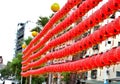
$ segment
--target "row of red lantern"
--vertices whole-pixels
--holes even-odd
[[[30,63],[22,68],[24,69],[22,70],[26,70],[30,68],[30,67],[34,67],[39,66],[44,63],[48,61],[49,60],[56,59],[54,58],[59,58],[74,54],[89,48],[97,44],[110,37],[116,35],[120,33],[120,17],[118,17],[118,18],[114,20],[106,25],[102,27],[100,27],[100,29],[95,31],[93,34],[91,34],[88,36],[84,38],[79,41],[78,41],[72,45],[58,51],[53,52],[48,54],[44,57],[43,58],[31,63]],[[24,62],[21,63],[24,64],[28,63],[27,61],[26,63]]]
[[[85,15],[85,13],[89,11],[91,9],[95,7],[101,0],[88,0],[86,1],[85,1],[80,5],[78,9],[74,11],[71,15],[62,22],[58,24],[55,28],[50,31],[48,31],[50,32],[46,34],[44,38],[45,39],[43,39],[36,45],[32,48],[31,49],[33,52],[38,49],[44,44],[54,35],[63,30],[74,22],[79,19],[84,15]],[[23,56],[24,61],[28,56],[30,56],[32,52],[31,53],[27,53],[25,56]],[[29,51],[28,52],[31,50],[29,48]],[[82,9],[85,8],[87,9]]]
[[[104,53],[99,53],[101,54],[91,56],[87,58],[82,59],[72,62],[65,63],[53,65],[47,66],[39,69],[27,71],[28,72],[22,72],[22,74],[20,75],[27,77],[25,76],[34,75],[38,75],[43,74],[49,72],[68,72],[68,71],[72,72],[81,71],[81,72],[91,70],[96,68],[100,68],[105,66],[109,66],[118,63],[116,62],[120,62],[120,47],[116,48],[114,48]]]
[[[110,12],[105,15],[104,16],[105,16],[104,19],[108,17],[110,15],[117,10],[119,9],[115,8],[112,8],[108,5],[111,3],[114,4],[115,2],[115,1],[113,0],[111,0],[112,2],[111,2],[106,3],[106,4],[94,13],[88,18],[80,23],[75,27],[63,35],[55,39],[50,42],[45,47],[35,54],[34,53],[31,57],[30,54],[32,54],[28,52],[27,56],[26,54],[26,59],[29,55],[30,57],[28,59],[23,62],[23,65],[25,62],[25,64],[29,62],[31,60],[36,58],[40,56],[48,50],[51,49],[51,48],[56,46],[62,43],[72,39],[73,38],[77,36],[82,34],[82,33],[88,29],[93,27],[95,25],[102,21],[103,19],[102,15],[104,14],[104,11],[102,10],[108,10],[110,7],[111,10],[107,12]],[[45,43],[45,40],[42,40],[37,46],[39,45],[40,46]],[[34,47],[33,50],[30,51],[36,50],[35,49]],[[47,35],[45,36],[49,36],[51,35]],[[114,3],[113,2],[113,1],[114,1],[114,2]],[[99,17],[101,18],[98,18]]]
[[[81,0],[68,0],[67,2],[60,11],[57,12],[49,21],[45,26],[42,31],[37,35],[39,36],[37,36],[32,40],[28,46],[23,52],[23,54],[27,53],[27,52],[32,46],[33,45],[39,40],[37,39],[39,39],[47,33],[49,29],[51,29],[54,24],[55,23],[61,18],[69,12],[73,7],[81,2]]]
[[[44,44],[53,36],[63,30],[67,27],[69,26],[74,22],[79,19],[84,15],[85,15],[85,13],[89,11],[91,9],[95,7],[101,0],[86,0],[88,1],[84,1],[83,4],[80,5],[78,9],[74,12],[67,18],[62,22],[59,24],[54,28],[48,32],[45,36],[38,44],[39,45],[37,45],[33,47],[33,51],[40,48],[43,44]],[[82,8],[86,8],[85,10],[81,10]],[[90,7],[88,8],[86,7]],[[93,3],[94,2],[96,3]]]

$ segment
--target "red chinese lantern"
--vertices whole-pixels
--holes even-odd
[[[120,61],[120,47],[118,47],[115,52],[115,56],[116,56],[118,61]]]
[[[74,14],[73,12],[73,18],[71,18],[75,21],[81,18],[79,15],[79,10],[76,10]]]
[[[120,9],[120,0],[110,0],[108,6],[110,7],[114,10]]]
[[[115,33],[120,33],[120,16],[114,20],[113,23],[115,30],[113,31],[118,31]]]
[[[88,48],[86,40],[86,38],[83,38],[82,41],[83,48],[84,50]]]
[[[85,41],[84,45],[85,49],[89,48],[89,36],[86,36],[84,39],[84,43]]]
[[[89,46],[93,46],[91,45],[96,44],[96,40],[94,34],[90,34],[88,37],[88,40]]]
[[[100,34],[99,30],[97,30],[93,33],[94,37],[94,41],[98,44],[99,43],[101,39],[100,38]]]
[[[90,56],[88,62],[87,60],[89,67],[89,69],[92,69],[93,67],[93,63],[92,59],[93,61],[93,57]]]
[[[28,46],[27,46],[23,52],[24,56],[32,46],[33,44],[32,40]]]
[[[90,61],[92,65],[93,68],[97,68],[97,66],[95,62],[96,60],[95,61],[96,54],[91,57],[91,61]]]
[[[102,32],[100,27],[98,31],[99,31],[99,35],[98,38],[100,42],[106,39],[107,38],[104,33],[105,29],[105,26],[102,27],[103,31]]]
[[[117,57],[115,56],[115,52],[116,48],[112,48],[109,52],[108,50],[108,59],[109,59],[111,63],[116,63],[117,61]]]
[[[80,0],[68,0],[67,4],[68,3],[69,4],[69,8],[71,8],[76,5],[80,3],[82,1]]]
[[[84,59],[81,59],[79,65],[78,64],[79,70],[84,70],[85,67],[83,65]]]
[[[106,65],[110,65],[111,63],[108,57],[109,56],[108,51],[106,52],[101,55],[101,59],[104,64]]]
[[[112,14],[112,11],[111,10],[112,8],[109,7],[108,6],[109,3],[104,4],[101,8],[101,11],[102,13],[100,14],[102,18],[105,18],[105,17],[107,18],[110,14]],[[103,12],[105,13],[103,14]],[[104,11],[102,12],[102,11]]]
[[[87,22],[89,26],[89,28],[92,28],[95,24],[96,26],[96,22],[94,17],[95,15],[96,14],[92,15],[89,17],[88,18],[88,22]]]
[[[52,58],[59,58],[60,54],[59,52],[61,51],[56,51],[52,53]]]
[[[71,62],[71,71],[77,71],[78,69],[78,63],[80,62],[76,61],[75,62]]]
[[[30,50],[21,58],[24,60],[26,60],[31,54],[33,52],[32,49],[28,49]]]
[[[91,68],[89,61],[90,57],[83,59],[83,63],[82,66],[84,66],[84,69],[87,70]]]
[[[87,1],[83,2],[82,3],[79,7],[78,9],[79,11],[79,15],[82,16],[87,12],[86,6],[87,6],[86,2]]]
[[[99,20],[98,15],[99,11],[97,11],[94,13],[95,14],[91,16],[93,20],[93,24],[98,24],[100,22],[100,18]]]
[[[99,67],[99,63],[97,62],[98,56],[99,55],[95,55],[94,57],[95,61],[94,64],[95,62],[96,67]]]
[[[103,67],[101,56],[101,52],[100,54],[96,55],[95,59],[95,63],[97,66],[98,67]]]
[[[67,69],[65,70],[70,71],[71,67],[70,69],[71,65],[71,63],[67,64],[69,63],[64,64],[66,65]]]
[[[83,42],[84,38],[83,38],[79,41],[79,45],[77,46],[79,46],[79,50],[84,50],[84,40]]]
[[[108,25],[107,24],[105,25],[104,26],[100,28],[100,33],[103,39],[103,40],[109,37],[109,32],[108,34],[107,29]]]
[[[66,72],[68,69],[68,67],[66,63],[65,62],[62,66],[62,71],[60,72]]]
[[[107,31],[106,32],[109,36],[113,36],[114,34],[114,29],[116,33],[117,32],[114,28],[114,26],[112,22],[110,23],[112,24],[107,25],[106,29]]]

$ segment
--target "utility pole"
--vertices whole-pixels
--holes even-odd
[[[60,84],[61,78],[61,74],[59,73],[57,73],[58,77],[57,82],[57,84]]]

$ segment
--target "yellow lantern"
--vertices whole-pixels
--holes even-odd
[[[26,44],[22,44],[22,48],[25,49],[26,48]]]
[[[33,37],[37,36],[38,32],[34,31],[32,31],[32,35]]]
[[[60,8],[60,7],[58,3],[54,3],[51,5],[51,9],[53,12],[57,12]]]

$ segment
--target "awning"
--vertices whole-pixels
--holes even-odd
[[[91,80],[86,80],[86,83],[91,84],[104,84],[104,82],[103,81]]]
[[[117,78],[110,78],[106,80],[116,81],[120,81],[120,77],[115,77]]]
[[[85,82],[88,84],[104,84],[104,81],[92,80],[86,80]],[[120,84],[120,81],[110,81],[112,82],[108,84]]]

